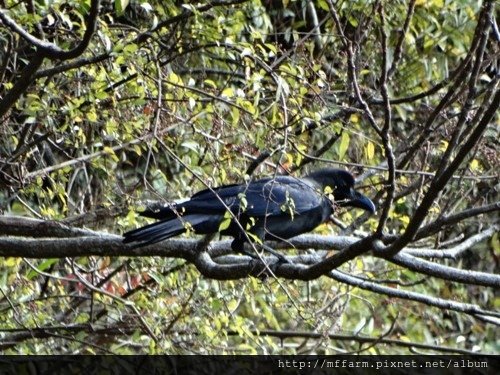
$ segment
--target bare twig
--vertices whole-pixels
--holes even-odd
[[[400,32],[400,34],[395,47],[393,60],[391,66],[388,71],[387,74],[388,77],[391,77],[396,70],[398,64],[401,59],[403,51],[403,47],[404,41],[409,29],[410,25],[414,12],[416,0],[411,0],[408,5],[408,8],[406,16],[403,27]]]
[[[388,78],[388,74],[387,70],[388,66],[387,36],[384,29],[385,25],[385,17],[382,5],[379,8],[379,13],[381,21],[380,31],[381,33],[382,57],[381,75],[380,80],[381,82],[380,89],[384,102],[384,124],[380,134],[388,167],[388,176],[386,184],[386,192],[387,196],[383,206],[376,232],[376,236],[380,238],[382,234],[389,216],[389,212],[393,204],[396,185],[395,160],[391,142],[392,114],[391,107],[389,101],[387,84]]]

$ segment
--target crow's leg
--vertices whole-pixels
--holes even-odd
[[[231,248],[234,252],[246,255],[252,258],[253,259],[259,259],[259,258],[254,252],[246,250],[244,244],[245,244],[245,240],[239,237],[238,237],[233,240],[231,244]]]
[[[261,246],[263,250],[273,255],[278,258],[278,263],[290,263],[290,262],[284,255],[268,246],[262,243],[262,244],[258,245]]]
[[[264,244],[264,240],[266,235],[266,231],[264,227],[261,225],[256,225],[256,226],[252,228],[252,233],[261,240],[260,244],[257,246],[259,246],[266,252],[270,254],[275,256],[278,260],[277,264],[286,263],[290,263],[286,258],[286,257],[277,251],[268,246]]]
[[[203,251],[207,251],[209,247],[210,243],[213,239],[215,237],[215,233],[211,234],[208,234],[203,237],[196,245],[196,250],[199,252]]]
[[[254,259],[261,259],[255,253],[246,249],[244,245],[247,239],[243,239],[239,237],[234,239],[231,245],[232,250],[239,253],[247,255]],[[262,244],[255,245],[262,248],[266,252],[278,258],[278,263],[291,263],[283,255],[265,244],[261,243]]]

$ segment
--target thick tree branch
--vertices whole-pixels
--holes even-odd
[[[500,276],[483,272],[480,272],[468,270],[462,270],[417,258],[405,253],[401,252],[388,260],[407,269],[447,280],[469,284],[481,285],[496,288],[500,288]]]
[[[451,248],[441,249],[436,250],[434,249],[413,249],[405,248],[401,253],[411,255],[415,257],[424,258],[447,258],[456,260],[468,250],[472,248],[474,245],[487,239],[494,235],[496,231],[498,231],[498,226],[493,226],[479,233],[464,240],[457,245]]]
[[[44,220],[15,216],[0,216],[0,236],[12,236],[27,237],[62,238],[75,237],[92,236],[101,237],[102,233],[70,226],[58,221],[50,220]]]
[[[262,256],[262,259],[251,259],[245,256],[219,257],[233,254],[229,241],[217,241],[210,244],[205,252],[206,243],[191,239],[171,239],[158,244],[137,248],[123,244],[120,236],[67,227],[56,222],[44,222],[40,220],[18,218],[10,219],[4,217],[1,222],[3,234],[21,235],[23,231],[29,236],[41,238],[27,239],[18,237],[0,236],[0,256],[8,257],[43,258],[55,258],[89,256],[158,256],[184,259],[194,264],[205,277],[224,280],[244,278],[250,276],[260,277],[270,271],[276,276],[288,279],[311,280],[327,274],[352,258],[354,253],[360,255],[368,250],[373,242],[370,236],[365,238],[305,235],[297,237],[286,242],[272,244],[274,249],[336,249],[340,251],[325,259],[325,252],[286,257],[291,263],[286,264],[278,263],[274,256]],[[402,266],[425,274],[452,281],[494,287],[500,286],[500,276],[487,273],[456,269],[413,257],[411,253],[419,256],[428,251],[438,254],[438,250],[413,249],[408,248],[398,256],[388,260]],[[456,245],[455,256],[479,241],[487,238],[495,232],[495,226],[479,237],[472,237],[462,245]],[[453,249],[441,250],[441,258],[445,258],[447,252],[453,254]],[[45,235],[59,236],[59,238],[42,238]],[[60,237],[67,234],[67,238]],[[383,256],[376,252],[375,255]]]

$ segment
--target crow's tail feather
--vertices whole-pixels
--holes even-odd
[[[222,215],[217,216],[202,214],[191,214],[182,218],[176,217],[173,219],[168,219],[153,223],[145,226],[125,233],[123,241],[125,243],[136,243],[137,247],[151,244],[159,242],[186,232],[187,227],[191,227],[195,233],[204,234],[217,232]]]
[[[128,232],[124,234],[124,243],[130,243],[135,242],[142,246],[158,242],[178,235],[186,231],[186,229],[183,222],[177,218],[173,220],[165,220],[153,223],[148,225]]]

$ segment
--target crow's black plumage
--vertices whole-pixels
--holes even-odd
[[[139,246],[155,243],[191,230],[198,234],[210,234],[219,232],[234,238],[232,245],[233,250],[242,252],[244,243],[255,236],[262,240],[272,239],[276,240],[287,239],[312,230],[329,219],[334,212],[334,205],[356,207],[375,213],[375,206],[369,198],[354,190],[354,178],[348,171],[335,169],[321,169],[302,178],[283,176],[262,179],[239,185],[228,185],[217,188],[204,190],[192,196],[189,200],[162,208],[156,211],[147,210],[140,215],[162,220],[124,234],[124,243],[134,243]],[[234,217],[229,216],[228,208]]]

